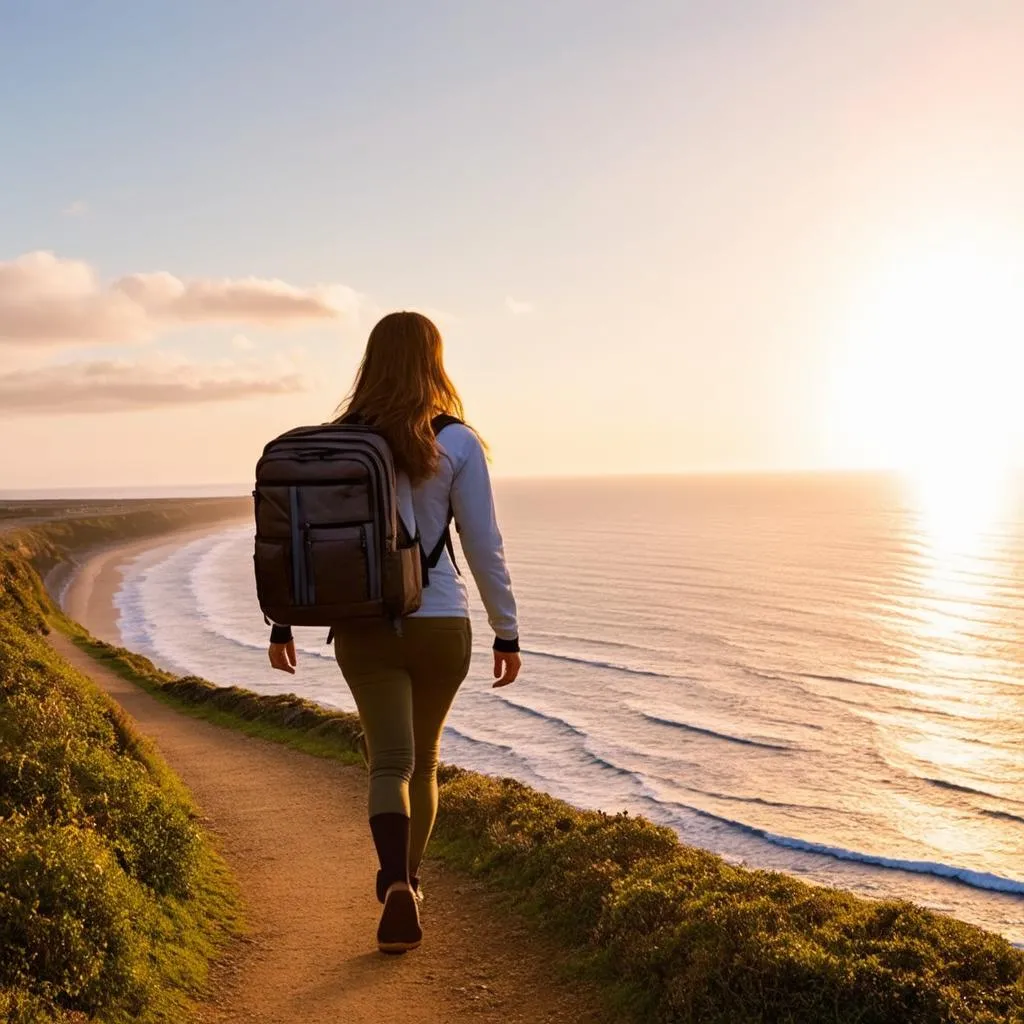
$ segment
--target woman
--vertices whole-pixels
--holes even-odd
[[[419,946],[422,936],[418,913],[420,864],[435,820],[438,797],[436,776],[443,723],[470,665],[471,641],[467,589],[447,550],[429,573],[419,610],[396,627],[385,619],[348,623],[336,631],[335,655],[357,706],[365,736],[369,768],[369,822],[379,861],[376,896],[384,904],[377,943],[383,952],[402,952]],[[418,313],[402,312],[385,316],[372,330],[353,388],[339,412],[375,427],[390,444],[398,472],[397,492],[403,520],[413,535],[418,527],[424,551],[432,551],[444,535],[452,509],[465,554],[494,631],[494,687],[512,684],[520,670],[517,612],[496,519],[485,451],[478,434],[460,422],[450,423],[435,435],[431,420],[442,414],[462,420],[463,404],[443,365],[441,335],[433,322]],[[295,651],[289,627],[274,626],[268,655],[274,668],[294,672]]]

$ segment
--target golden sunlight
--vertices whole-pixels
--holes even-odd
[[[840,359],[835,363],[832,415],[842,456],[857,464],[898,468],[906,478],[920,546],[913,632],[923,672],[936,678],[975,671],[991,640],[989,562],[999,554],[1000,522],[1007,509],[1008,487],[1024,428],[1024,404],[1019,393],[1024,374],[1024,246],[1006,234],[974,227],[939,230],[893,249],[875,262],[848,308]]]
[[[948,564],[963,560],[982,559],[992,554],[993,534],[1000,519],[1008,510],[1010,474],[1003,467],[981,460],[977,465],[956,465],[956,473],[943,474],[938,466],[925,466],[907,474],[911,506],[917,511],[921,533],[926,540],[937,563]]]
[[[919,540],[917,592],[913,632],[921,668],[929,675],[969,677],[983,670],[992,642],[991,565],[1000,561],[1004,539],[1002,528],[1010,503],[1009,472],[983,459],[973,464],[928,465],[907,474],[909,506],[915,513]]]
[[[855,301],[846,322],[844,349],[836,365],[833,411],[839,442],[853,462],[903,468],[928,481],[948,481],[951,489],[974,489],[1001,475],[1016,458],[1024,425],[1024,407],[1019,386],[1024,374],[1024,255],[1018,242],[976,229],[943,232],[894,254],[877,266]]]

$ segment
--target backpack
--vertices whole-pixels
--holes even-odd
[[[388,443],[371,427],[347,418],[333,423],[295,428],[268,442],[257,464],[253,494],[256,531],[254,557],[257,600],[266,618],[282,625],[333,626],[347,620],[383,617],[396,618],[416,612],[422,602],[422,590],[446,548],[455,561],[450,529],[453,514],[450,508],[443,535],[429,554],[422,549],[418,533],[411,537],[398,512],[395,465]],[[462,421],[448,415],[432,420],[435,437],[445,426]]]

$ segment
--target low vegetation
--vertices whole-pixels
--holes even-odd
[[[53,612],[37,574],[18,552],[26,540],[19,545],[0,547],[0,1019],[14,1024],[38,1024],[96,1019],[111,1024],[130,1021],[179,1022],[187,1018],[189,999],[204,984],[208,962],[219,944],[238,928],[238,904],[230,876],[203,835],[186,791],[120,712],[93,684],[56,655],[45,641],[46,619]]]
[[[185,713],[320,756],[351,763],[359,762],[358,745],[361,730],[358,716],[349,713],[330,710],[294,694],[260,695],[236,686],[222,688],[196,676],[179,677],[160,670],[146,658],[130,651],[93,638],[76,624],[65,620],[61,625],[78,646],[103,665]]]
[[[517,782],[442,766],[442,808],[432,853],[484,878],[578,951],[581,966],[607,981],[618,1002],[616,1019],[698,1024],[1024,1024],[1024,955],[995,935],[904,902],[878,902],[803,883],[780,874],[735,868],[714,855],[682,845],[672,832],[640,818],[579,810]],[[359,720],[294,697],[265,696],[164,673],[140,656],[94,640],[67,624],[76,641],[111,667],[185,710],[323,755],[351,761],[357,755]],[[64,840],[59,816],[30,827],[21,817],[5,820],[4,827],[28,829],[52,850],[51,860],[88,857],[87,843],[106,843],[108,861],[98,856],[89,863],[118,864],[118,885],[133,885],[151,900],[160,898],[150,884],[127,870],[154,872],[173,900],[174,871],[147,859],[145,837],[135,842],[122,867],[116,848],[95,825],[81,838]],[[108,930],[115,950],[123,921],[114,911],[129,898],[103,901],[93,919]],[[19,584],[30,619],[47,611],[37,580],[26,572]],[[161,811],[154,819],[174,837],[182,819]],[[87,877],[76,900],[93,899]],[[43,989],[24,986],[33,998]]]
[[[781,874],[733,867],[715,855],[680,844],[674,833],[639,818],[582,811],[510,779],[496,779],[449,769],[443,789],[444,814],[438,830],[449,861],[485,875],[509,890],[566,938],[583,942],[604,970],[629,985],[641,1020],[725,1024],[764,1022],[840,1022],[852,1024],[1005,1024],[1024,1021],[1024,957],[1000,937],[905,902],[874,902],[841,891],[811,886]]]

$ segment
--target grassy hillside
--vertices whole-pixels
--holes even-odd
[[[497,779],[445,765],[441,771],[441,812],[430,852],[512,894],[515,904],[579,951],[581,964],[618,985],[623,1020],[724,1024],[1016,1024],[1024,1023],[1024,956],[996,935],[904,902],[866,900],[844,892],[806,884],[781,874],[733,867],[715,855],[682,845],[674,833],[637,817],[579,810],[511,779]],[[113,670],[193,713],[327,756],[353,760],[360,728],[356,716],[328,710],[294,696],[263,696],[235,687],[219,687],[195,677],[178,678],[155,668],[147,659],[80,634],[76,641]]]
[[[39,578],[24,556],[30,549],[47,556],[53,551],[49,538],[21,536],[15,544],[0,545],[0,1020],[21,1024],[92,1019],[107,1022],[180,1022],[186,1018],[189,996],[200,989],[214,948],[237,928],[238,906],[231,879],[202,833],[188,795],[152,749],[133,730],[114,704],[53,652],[45,640],[45,619],[53,612]]]
[[[734,868],[716,856],[682,845],[673,833],[639,818],[582,811],[510,779],[495,779],[447,766],[442,769],[442,805],[433,853],[486,879],[577,951],[581,965],[609,981],[622,1004],[617,1019],[714,1024],[1024,1024],[1024,956],[995,935],[903,902],[873,902],[834,890],[810,886],[780,874]],[[64,624],[80,645],[127,677],[190,712],[324,755],[352,760],[358,733],[358,719],[293,697],[268,697],[161,672],[144,658],[93,640],[72,624]],[[42,601],[38,581],[26,572],[15,588],[26,605]],[[31,623],[48,611],[43,603],[25,610]]]
[[[58,563],[67,563],[77,554],[93,546],[153,536],[185,528],[196,527],[251,515],[251,500],[247,498],[220,498],[216,499],[160,499],[113,502],[88,501],[72,503],[52,502],[40,504],[0,504],[0,529],[4,524],[4,515],[16,525],[1,541],[34,564],[37,570],[44,572]],[[24,521],[31,524],[19,528]]]

